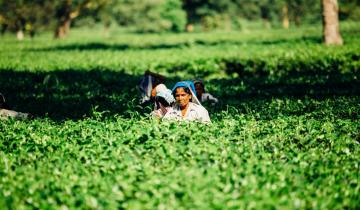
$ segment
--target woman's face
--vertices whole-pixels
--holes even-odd
[[[204,90],[200,83],[196,83],[195,86],[195,90],[196,88],[197,95],[201,97],[201,96],[204,92]]]
[[[176,89],[175,96],[176,102],[182,107],[184,107],[190,102],[191,98],[191,94],[186,93],[184,89],[185,88],[180,87]]]
[[[154,87],[151,92],[151,97],[155,97],[156,95],[156,88]]]

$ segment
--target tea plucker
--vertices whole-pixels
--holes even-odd
[[[165,114],[163,118],[166,119],[170,119],[190,121],[197,121],[205,123],[211,122],[208,112],[201,104],[196,95],[195,88],[193,82],[189,81],[183,81],[176,83],[172,90],[173,95],[175,99],[175,103],[172,107],[172,109]]]

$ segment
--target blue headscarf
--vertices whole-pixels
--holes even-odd
[[[180,87],[185,87],[189,88],[191,93],[193,97],[193,103],[195,103],[199,105],[201,105],[200,101],[198,99],[196,94],[196,90],[193,82],[191,81],[187,80],[185,81],[181,81],[176,83],[174,87],[172,89],[173,94],[175,90]]]
[[[176,83],[174,87],[173,86],[172,91],[173,92],[177,89],[175,88],[181,87],[185,87],[190,88],[192,92],[196,95],[196,90],[193,82],[188,80],[184,81],[181,81]]]

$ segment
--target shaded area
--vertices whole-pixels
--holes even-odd
[[[121,115],[125,117],[132,117],[134,109],[140,113],[149,113],[152,107],[144,108],[138,106],[139,98],[137,87],[139,77],[120,72],[93,69],[92,71],[65,70],[48,73],[44,72],[35,72],[0,70],[0,90],[7,97],[7,102],[12,109],[23,112],[29,112],[40,117],[48,117],[54,120],[80,119],[101,113],[105,116]],[[312,112],[316,109],[320,111],[322,107],[308,99],[315,99],[320,102],[331,98],[331,106],[335,106],[340,117],[355,119],[359,118],[360,90],[360,81],[353,76],[339,75],[334,76],[328,75],[307,76],[289,75],[285,77],[273,78],[262,76],[246,76],[235,79],[213,79],[207,83],[207,89],[215,96],[219,98],[221,102],[215,107],[208,106],[210,114],[214,116],[228,109],[228,105],[235,107],[238,112],[247,114],[254,110],[258,113],[260,118],[272,118],[279,114],[294,115],[301,115],[307,112]],[[292,110],[279,110],[273,113],[269,111],[269,106],[275,106],[273,103],[274,99],[286,100],[294,104]],[[168,78],[166,85],[170,87],[181,78]],[[341,113],[343,106],[353,107],[353,113]],[[349,104],[344,104],[336,98],[346,97]],[[274,107],[270,109],[275,111]]]
[[[137,94],[136,85],[139,78],[120,72],[116,72],[100,70],[85,71],[69,70],[58,71],[49,73],[43,72],[16,72],[4,70],[0,70],[0,89],[5,96],[10,107],[15,110],[23,112],[30,112],[37,116],[42,117],[47,116],[54,120],[75,119],[80,119],[87,116],[91,116],[94,110],[101,112],[106,110],[107,113],[112,115],[117,114],[125,114],[129,107],[133,107]]]
[[[258,119],[272,119],[281,116],[305,115],[311,113],[319,118],[326,117],[334,117],[338,118],[356,120],[360,119],[360,84],[359,75],[329,74],[321,74],[297,75],[294,74],[275,78],[271,77],[254,75],[250,76],[249,75],[230,80],[226,79],[215,79],[210,82],[212,83],[211,92],[215,95],[220,95],[222,103],[218,111],[227,110],[226,104],[237,108],[233,113],[255,114],[254,117]]]
[[[168,44],[164,43],[160,44],[136,45],[126,44],[111,44],[100,42],[79,43],[73,44],[61,45],[52,47],[42,48],[30,49],[30,51],[54,51],[61,50],[68,51],[77,50],[84,51],[107,50],[117,51],[132,50],[152,50],[169,49],[190,47],[194,45],[208,46],[229,45],[241,45],[245,44],[258,45],[263,45],[286,44],[292,44],[301,42],[310,43],[321,43],[321,38],[317,36],[307,36],[309,37],[289,38],[283,38],[271,40],[261,40],[263,39],[255,40],[242,41],[236,40],[209,40],[197,39],[194,41],[186,41],[174,44]]]

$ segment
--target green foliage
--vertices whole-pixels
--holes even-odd
[[[321,21],[321,10],[320,1],[302,0],[256,0],[252,1],[234,0],[143,0],[136,1],[130,0],[62,0],[57,1],[35,0],[24,0],[4,1],[0,1],[0,21],[1,33],[8,31],[14,32],[20,30],[28,32],[33,36],[37,31],[44,30],[52,30],[58,27],[59,31],[61,26],[67,27],[65,23],[71,19],[71,26],[89,26],[93,27],[95,23],[101,22],[105,27],[106,31],[112,23],[116,22],[120,25],[130,27],[139,32],[180,32],[184,30],[186,24],[200,24],[203,31],[217,30],[244,29],[240,21],[251,21],[251,25],[258,25],[257,28],[279,28],[285,16],[289,19],[291,26],[297,26],[309,24],[319,24]],[[339,1],[340,9],[339,13],[341,20],[348,20],[359,21],[359,3],[355,0],[349,1]],[[64,29],[64,37],[67,33],[67,29]],[[256,24],[262,20],[263,24]],[[284,8],[286,8],[286,16],[284,13]]]
[[[171,30],[171,31],[178,32],[184,31],[186,23],[186,15],[185,11],[182,10],[182,4],[180,0],[167,0],[163,6],[162,17],[172,23]]]
[[[358,209],[360,197],[359,170],[360,146],[360,131],[359,32],[356,26],[343,24],[345,46],[329,47],[321,45],[321,35],[317,27],[292,30],[278,30],[256,31],[250,34],[235,32],[224,33],[134,34],[112,32],[108,40],[95,31],[73,31],[69,39],[53,41],[49,34],[20,42],[6,36],[0,39],[0,89],[13,109],[35,114],[38,118],[30,121],[0,120],[0,205],[2,209],[241,209]],[[147,115],[153,107],[138,107],[136,83],[147,69],[167,75],[166,86],[171,87],[177,80],[205,76],[206,90],[221,100],[217,107],[208,107],[212,123],[208,125],[154,120]]]
[[[284,15],[282,10],[285,6],[288,10],[288,17],[292,25],[295,24],[298,26],[302,24],[309,24],[318,23],[321,19],[321,14],[320,1],[316,2],[307,0],[259,0],[253,1],[231,0],[212,1],[210,0],[184,0],[184,7],[187,12],[189,21],[192,22],[200,22],[206,30],[211,29],[222,29],[225,24],[226,25],[237,29],[238,20],[239,18],[252,21],[256,21],[263,20],[265,23],[265,27],[270,27],[266,24],[270,24],[274,26],[279,26]],[[228,29],[230,27],[224,27]]]
[[[125,1],[117,7],[117,19],[120,24],[129,26],[133,26],[137,31],[142,32],[179,32],[184,31],[186,22],[186,13],[182,9],[182,4],[180,0],[163,0],[149,1],[144,0],[140,1]]]
[[[33,1],[27,0],[15,0],[13,1],[0,1],[0,25],[3,26],[2,33],[7,30],[15,32],[21,30],[30,33],[30,35],[34,35],[35,31],[42,29],[48,29],[47,25],[51,25],[51,17],[47,14],[51,13],[51,5],[49,2],[42,0],[37,0]]]
[[[357,208],[359,199],[358,160],[360,153],[357,140],[359,124],[347,119],[338,119],[331,111],[324,120],[317,117],[321,110],[334,107],[325,101],[309,100],[293,101],[275,100],[269,104],[268,110],[277,113],[286,113],[282,110],[313,104],[315,110],[304,115],[281,116],[270,120],[257,119],[251,112],[234,114],[229,118],[226,112],[220,115],[226,118],[209,126],[193,124],[159,123],[144,119],[126,119],[119,117],[109,120],[86,119],[75,122],[68,121],[60,124],[44,121],[22,122],[9,121],[0,123],[1,137],[1,192],[0,201],[5,208],[101,208],[112,209],[125,208],[134,209],[167,207],[184,209],[195,208],[213,209],[218,208],[295,208],[302,209],[311,208],[318,209],[329,208],[340,209],[344,207]]]
[[[360,2],[356,0],[339,0],[339,18],[342,20],[348,20],[359,21],[360,19]]]

